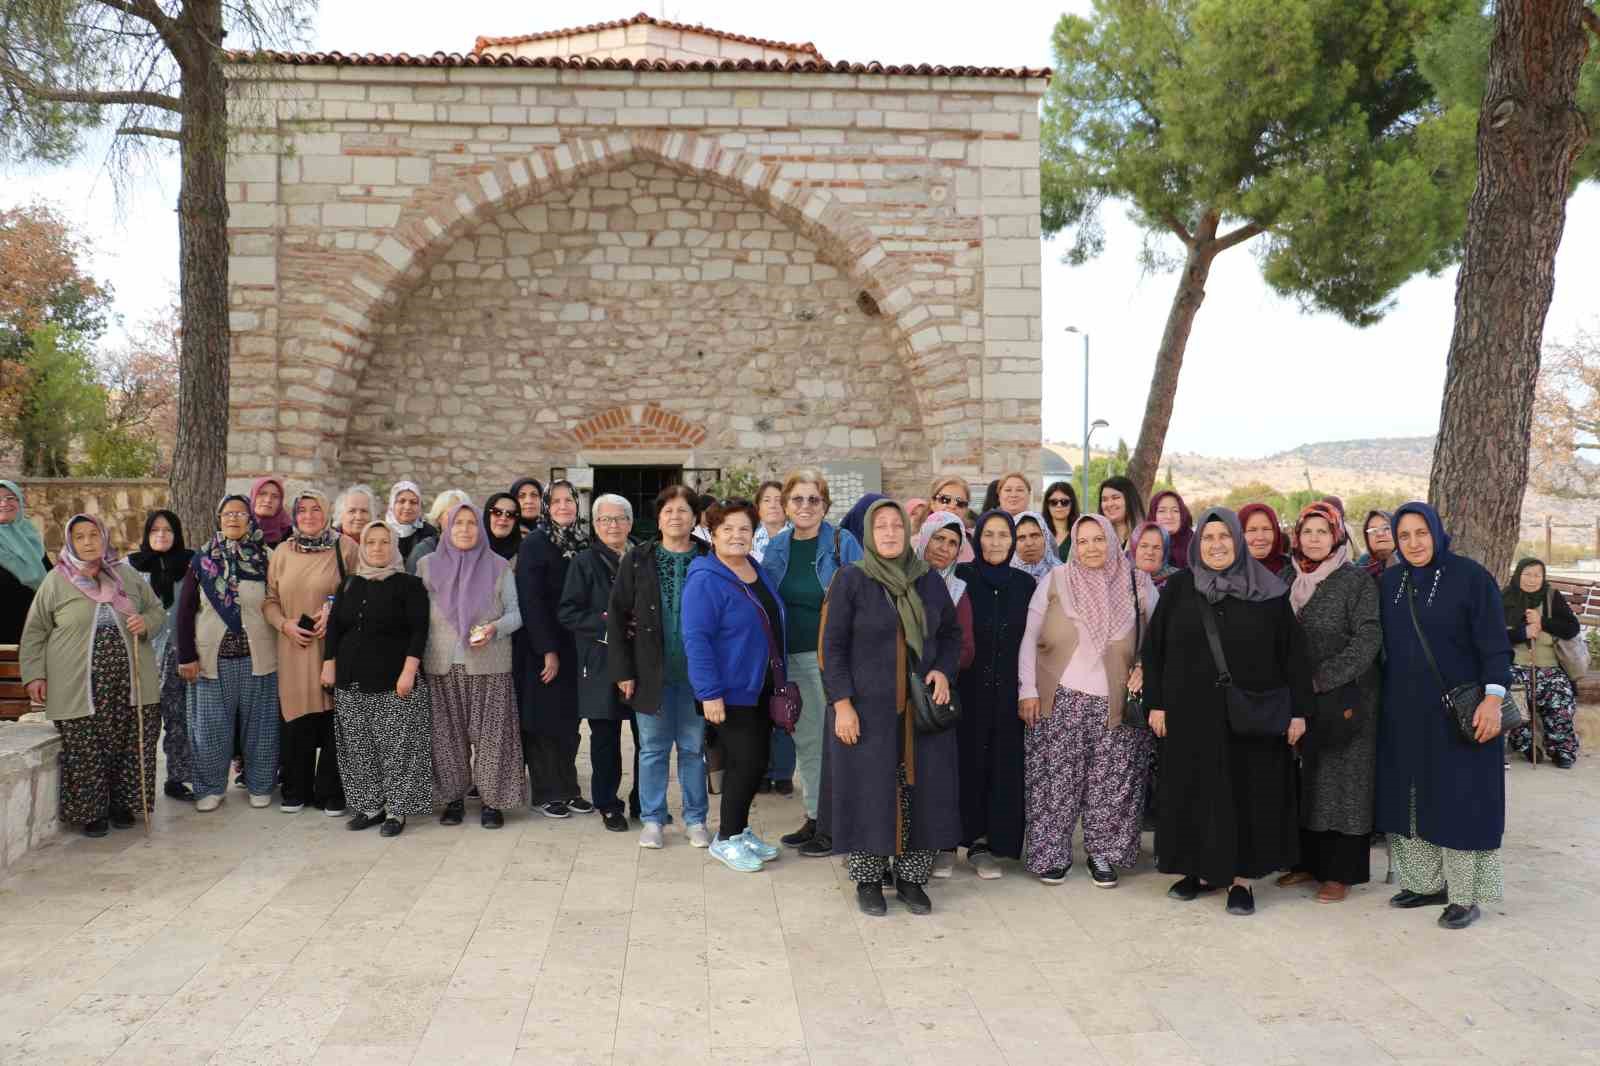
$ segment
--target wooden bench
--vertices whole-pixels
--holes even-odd
[[[21,681],[21,671],[17,645],[0,645],[0,720],[16,720],[32,709],[25,689]]]

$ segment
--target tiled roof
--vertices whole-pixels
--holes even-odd
[[[877,62],[776,61],[734,60],[678,61],[514,56],[503,53],[466,54],[437,52],[430,55],[394,54],[349,54],[338,52],[299,53],[268,50],[256,52],[227,51],[229,62],[313,66],[422,67],[535,68],[581,70],[621,70],[687,72],[752,72],[883,75],[1030,79],[1051,77],[1050,68],[1030,68],[921,65],[888,65]]]
[[[692,25],[658,19],[642,12],[630,18],[615,20],[577,27],[522,35],[496,37],[480,36],[475,39],[474,54],[482,54],[486,49],[614,29],[621,29],[633,25],[652,25],[666,29],[691,32],[760,47],[811,54],[821,61],[822,57],[815,45],[809,42],[795,44],[724,32],[697,24]]]

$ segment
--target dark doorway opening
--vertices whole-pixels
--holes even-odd
[[[657,531],[655,520],[654,501],[660,491],[670,485],[682,483],[682,466],[596,466],[594,470],[593,499],[608,493],[621,496],[631,503],[634,513],[632,536],[635,541],[642,542],[655,536]]]

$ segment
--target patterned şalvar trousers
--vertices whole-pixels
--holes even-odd
[[[1514,682],[1530,694],[1543,724],[1545,753],[1550,756],[1562,754],[1575,758],[1579,755],[1579,743],[1574,720],[1576,697],[1572,681],[1561,667],[1513,666]],[[1524,724],[1506,734],[1508,750],[1524,753],[1531,749],[1533,736],[1531,724]]]
[[[1503,866],[1500,849],[1469,851],[1446,848],[1429,842],[1417,835],[1415,790],[1412,789],[1410,808],[1410,836],[1390,833],[1388,839],[1393,862],[1401,887],[1423,895],[1448,890],[1448,902],[1466,907],[1476,904],[1499,901],[1503,895]]]
[[[1028,835],[1025,862],[1030,872],[1041,873],[1071,866],[1073,829],[1081,815],[1086,853],[1115,866],[1128,867],[1137,864],[1144,793],[1154,739],[1151,731],[1121,724],[1107,728],[1108,704],[1107,699],[1057,687],[1049,713],[1025,732],[1025,804]]]
[[[167,640],[160,666],[161,687],[160,694],[160,715],[163,727],[162,748],[166,758],[166,778],[167,782],[186,783],[192,780],[192,761],[187,719],[187,685],[176,671],[176,640]]]
[[[348,806],[364,814],[375,815],[382,811],[394,818],[426,814],[433,810],[432,711],[428,685],[420,673],[410,695],[402,698],[393,691],[366,694],[357,686],[336,690],[335,733],[339,768]]]
[[[62,739],[60,759],[59,818],[68,824],[79,825],[108,817],[111,810],[148,811],[153,808],[157,743],[161,722],[159,704],[143,705],[143,737],[139,731],[140,714],[131,704],[128,649],[115,622],[96,626],[92,645],[90,674],[94,714],[55,722]],[[144,800],[141,804],[140,765],[143,753]]]
[[[511,674],[470,675],[458,662],[445,674],[428,675],[427,682],[431,690],[433,775],[436,798],[446,804],[464,799],[470,784],[477,784],[484,806],[504,810],[522,805],[524,780],[520,725]]]
[[[276,785],[280,739],[277,672],[255,676],[250,656],[218,657],[215,678],[198,677],[189,687],[188,722],[192,759],[192,787],[197,798],[226,794],[237,729],[244,753],[244,778],[248,791],[254,795],[269,795]]]

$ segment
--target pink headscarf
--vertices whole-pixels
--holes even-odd
[[[472,549],[462,550],[453,545],[451,531],[455,517],[464,510],[478,518],[476,510],[469,503],[453,506],[446,512],[436,548],[430,559],[426,585],[430,594],[440,611],[451,623],[463,643],[469,640],[472,627],[476,624],[494,620],[488,616],[489,605],[499,580],[509,564],[490,549],[487,531],[480,525],[477,542]]]
[[[293,520],[288,499],[283,480],[275,474],[257,478],[252,484],[249,493],[251,514],[262,533],[268,546],[276,546],[291,532]],[[255,515],[256,498],[261,489],[268,484],[274,485],[279,489],[280,497],[279,511],[276,515],[264,518]]]
[[[1120,549],[1115,529],[1110,520],[1099,514],[1089,514],[1080,518],[1073,526],[1074,550],[1063,568],[1065,576],[1049,575],[1048,579],[1062,581],[1066,590],[1060,601],[1067,614],[1080,621],[1097,656],[1102,655],[1110,642],[1133,627],[1135,610],[1134,583],[1138,582],[1141,594],[1148,601],[1154,598],[1154,587],[1148,575],[1136,570]],[[1097,524],[1106,537],[1106,562],[1099,568],[1087,568],[1077,559],[1078,528],[1088,521]]]
[[[55,569],[87,598],[97,604],[109,604],[125,618],[138,612],[129,599],[120,580],[109,571],[118,561],[104,523],[96,517],[81,513],[72,517],[66,524],[66,541],[59,555]],[[72,528],[80,522],[89,522],[98,531],[102,545],[102,558],[92,563],[81,560],[72,549]]]

